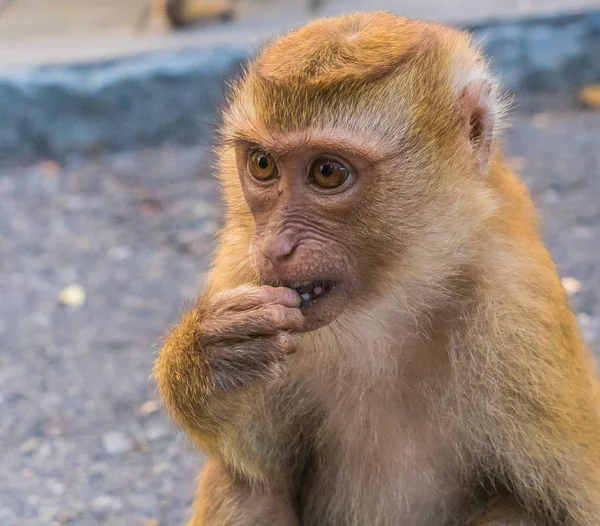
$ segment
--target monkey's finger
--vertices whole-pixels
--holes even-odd
[[[252,305],[277,304],[287,307],[294,308],[300,307],[302,301],[300,296],[296,290],[285,287],[273,287],[264,285],[266,286],[253,287],[251,291],[245,298],[246,302]]]
[[[259,321],[277,330],[295,331],[299,331],[302,329],[304,322],[304,316],[299,308],[288,307],[278,304],[271,304],[257,310],[259,314]]]
[[[283,287],[260,286],[245,285],[218,293],[213,300],[213,302],[217,308],[225,309],[244,310],[252,308],[261,305],[274,303],[288,307],[299,307],[301,303],[301,299],[299,295],[295,290]]]
[[[285,287],[278,287],[262,286],[261,290],[266,299],[266,303],[280,304],[286,307],[297,308],[301,307],[302,300],[298,292],[293,289]]]
[[[210,340],[243,338],[247,336],[270,335],[280,331],[301,331],[304,319],[300,309],[287,307],[275,304],[269,304],[264,306],[243,311],[229,310],[217,312],[202,322],[200,329],[203,337]]]

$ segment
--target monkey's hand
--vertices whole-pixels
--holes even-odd
[[[300,309],[301,299],[297,292],[288,288],[242,286],[237,288],[223,291],[201,301],[199,317],[196,333],[197,352],[203,354],[207,366],[209,388],[223,390],[246,386],[254,382],[279,376],[281,369],[281,363],[287,354],[294,352],[298,339],[296,332],[302,330],[303,318]]]
[[[302,330],[303,316],[300,310],[301,299],[296,291],[288,288],[259,287],[248,285],[214,293],[209,289],[201,296],[195,309],[187,313],[166,339],[155,365],[154,373],[162,398],[178,422],[194,436],[198,437],[210,432],[233,416],[229,413],[243,406],[234,396],[237,391],[243,396],[243,388],[272,380],[280,376],[285,356],[294,351],[299,337],[295,332]]]

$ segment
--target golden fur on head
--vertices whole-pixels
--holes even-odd
[[[334,22],[329,19],[318,20],[290,34],[275,39],[263,53],[254,61],[253,69],[261,79],[288,86],[292,78],[299,83],[305,83],[318,89],[330,89],[352,82],[364,84],[389,73],[405,62],[430,49],[439,42],[439,36],[430,24],[382,13],[343,15]],[[395,52],[389,52],[392,45]],[[289,60],[290,56],[294,57],[293,61]]]

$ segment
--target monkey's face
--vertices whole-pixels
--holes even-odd
[[[264,283],[294,288],[302,298],[307,330],[314,330],[331,322],[351,303],[356,305],[356,296],[364,300],[369,296],[369,285],[374,272],[373,252],[377,252],[377,236],[375,230],[366,228],[367,220],[375,220],[369,210],[369,204],[374,198],[369,189],[375,174],[375,166],[370,158],[356,149],[348,148],[348,143],[334,140],[308,141],[299,135],[279,137],[273,144],[260,145],[249,142],[239,142],[236,147],[237,170],[244,196],[254,220],[255,227],[250,249],[254,263]]]
[[[439,41],[407,20],[392,16],[382,18],[383,27],[346,16],[336,31],[327,20],[319,23],[317,29],[297,32],[276,41],[264,50],[234,88],[228,110],[224,113],[222,175],[231,221],[238,224],[236,235],[245,250],[249,244],[253,268],[264,283],[287,286],[296,289],[305,300],[303,308],[309,330],[329,324],[346,309],[372,312],[373,303],[402,302],[410,307],[427,304],[425,294],[442,294],[444,276],[453,276],[468,258],[469,241],[481,221],[494,210],[483,172],[487,165],[492,125],[486,82],[473,81],[458,91],[456,73],[447,71],[451,58],[424,53]],[[456,64],[475,61],[475,57],[456,57]]]

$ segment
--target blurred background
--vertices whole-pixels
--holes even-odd
[[[541,212],[544,238],[556,260],[585,337],[595,353],[600,353],[600,4],[599,0],[217,0],[0,0],[0,409],[0,525],[63,525],[166,526],[183,524],[194,490],[193,480],[203,460],[159,410],[150,370],[162,335],[201,286],[221,219],[221,206],[211,167],[214,123],[222,103],[225,81],[238,70],[240,63],[269,37],[315,18],[353,9],[384,9],[414,17],[444,21],[469,30],[491,56],[493,67],[516,98],[505,147],[511,163],[527,183]]]

